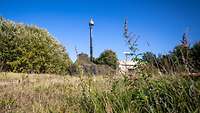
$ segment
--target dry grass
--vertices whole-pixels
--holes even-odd
[[[111,82],[108,81],[109,79],[102,76],[95,77],[85,77],[79,78],[81,77],[63,76],[56,75],[40,74],[30,74],[6,73],[0,73],[0,112],[27,112],[31,113],[32,112],[36,113],[41,112],[79,112],[80,102],[79,102],[82,89],[82,85],[93,84],[89,86],[85,86],[83,87],[88,87],[93,86],[93,88],[98,87],[98,90],[103,91],[108,90]],[[81,83],[86,83],[84,84]],[[90,90],[92,89],[91,87]]]
[[[82,76],[78,77],[53,75],[43,74],[32,74],[4,73],[0,73],[0,113],[10,112],[23,113],[89,113],[137,113],[146,112],[153,113],[157,112],[162,113],[189,113],[200,113],[200,78],[190,78],[189,76],[171,75],[161,75],[145,77],[146,76],[138,76],[138,78],[133,80],[129,78],[125,77],[118,77],[118,78],[109,76],[109,77],[104,76],[90,77]]]

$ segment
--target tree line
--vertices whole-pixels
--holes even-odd
[[[144,61],[151,65],[152,68],[156,68],[160,70],[160,71],[165,73],[174,72],[188,72],[190,73],[195,72],[199,72],[200,70],[200,41],[196,42],[194,45],[190,46],[187,39],[185,32],[184,34],[181,43],[182,44],[177,45],[174,49],[167,54],[161,55],[161,54],[157,56],[154,53],[150,52],[146,52],[144,53],[142,58],[143,60]]]

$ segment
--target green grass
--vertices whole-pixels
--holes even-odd
[[[44,74],[38,75],[31,75],[11,73],[0,73],[0,112],[13,112],[44,113],[113,113],[147,113],[145,112],[154,113],[200,113],[200,78],[194,78],[171,75],[159,75],[145,78],[139,77],[136,79],[132,80],[126,77],[108,77],[104,76],[90,77],[73,77],[69,76],[49,75]]]
[[[200,113],[200,81],[198,80],[195,81],[189,78],[185,78],[173,76],[168,77],[162,77],[155,79],[145,79],[141,78],[134,81],[126,79],[122,79],[113,83],[113,87],[109,92],[105,92],[101,93],[97,91],[92,92],[88,95],[86,99],[88,104],[84,105],[85,112],[91,111],[97,113],[107,112],[124,113],[142,113],[144,112],[151,113]]]

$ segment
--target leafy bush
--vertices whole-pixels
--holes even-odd
[[[117,63],[117,59],[118,61],[116,53],[111,50],[105,50],[105,51],[101,53],[101,55],[97,58],[95,62],[98,64],[104,64],[109,66],[115,69],[116,69]]]
[[[64,47],[57,42],[48,32],[48,31],[41,29],[35,26],[29,26],[22,24],[17,24],[11,21],[6,20],[4,19],[0,19],[0,64],[1,70],[6,71],[22,72],[31,73],[48,73],[65,74],[67,71],[67,69],[71,63],[71,61],[68,56]]]

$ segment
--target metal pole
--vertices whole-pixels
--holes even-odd
[[[93,62],[93,52],[92,39],[92,33],[93,29],[91,25],[90,27],[90,61]]]

